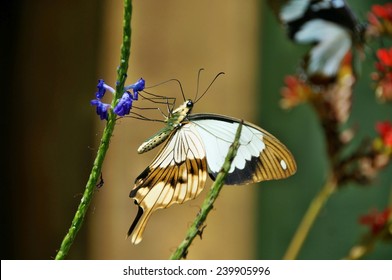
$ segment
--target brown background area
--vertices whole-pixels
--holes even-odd
[[[122,1],[38,1],[9,2],[2,12],[2,59],[7,67],[2,67],[4,110],[3,126],[5,130],[6,151],[2,169],[4,186],[2,195],[3,219],[2,241],[2,258],[33,259],[49,259],[54,257],[80,200],[105,123],[100,122],[89,102],[94,96],[96,81],[100,78],[114,86],[121,39]],[[219,71],[227,73],[216,81],[205,97],[196,104],[194,112],[214,112],[254,121],[257,108],[254,104],[256,71],[257,65],[258,19],[260,8],[256,1],[149,1],[134,1],[132,25],[132,47],[128,83],[132,83],[142,76],[151,85],[173,78],[181,80],[187,98],[195,98],[197,70],[205,67],[200,84],[201,91],[205,88]],[[201,194],[199,199],[183,205],[177,205],[153,215],[141,244],[136,247],[123,238],[136,213],[136,207],[128,196],[135,178],[149,163],[157,150],[137,156],[136,148],[161,127],[160,123],[145,122],[127,118],[118,121],[103,170],[104,187],[96,192],[83,227],[71,249],[69,258],[84,259],[148,259],[167,258],[182,239],[189,224],[196,214],[206,191]],[[254,228],[251,217],[255,198],[252,185],[246,187],[226,187],[208,220],[202,242],[196,240],[187,257],[197,259],[228,258],[252,258]],[[177,106],[182,102],[179,86],[174,83],[154,88],[154,93],[177,97]],[[155,112],[145,112],[149,117],[163,118]]]
[[[186,2],[178,0],[161,2],[157,1],[135,1],[134,8],[131,61],[128,81],[135,81],[142,75],[150,85],[172,78],[178,78],[182,83],[186,98],[194,98],[196,90],[196,77],[199,68],[206,68],[201,77],[200,90],[204,90],[215,75],[222,70],[226,73],[217,80],[207,94],[196,105],[193,112],[211,112],[229,115],[250,120],[255,118],[254,96],[257,47],[257,19],[259,7],[255,1],[242,2],[238,1],[208,1]],[[136,120],[125,119],[120,121],[111,144],[111,148],[104,168],[105,188],[96,195],[96,212],[90,216],[92,223],[89,229],[89,244],[93,258],[125,258],[146,259],[167,258],[183,237],[188,226],[195,216],[206,194],[205,190],[197,200],[181,205],[175,205],[168,209],[157,211],[150,220],[142,242],[135,247],[123,238],[138,209],[127,197],[134,178],[148,165],[157,150],[138,156],[135,148],[159,129],[162,123],[146,123]],[[196,240],[189,252],[188,259],[219,259],[252,258],[252,250],[251,245],[254,229],[250,215],[254,206],[254,195],[252,186],[242,187],[226,187],[208,220],[202,242]],[[106,11],[108,22],[104,30],[103,37],[102,63],[100,67],[103,76],[114,81],[113,71],[118,63],[118,43],[120,39],[121,22],[112,19],[121,18],[122,10],[121,3],[114,5],[110,0]],[[151,90],[155,93],[177,97],[177,105],[182,102],[180,90],[174,82]],[[101,234],[97,234],[101,228],[106,230]],[[100,246],[100,244],[110,244],[110,246]],[[209,180],[206,189],[210,186]]]
[[[280,259],[312,198],[317,194],[328,174],[323,135],[318,120],[310,107],[306,104],[285,113],[278,105],[284,76],[295,72],[299,60],[308,48],[289,41],[265,1],[216,0],[212,1],[134,0],[132,47],[128,83],[132,83],[142,76],[151,85],[173,78],[181,80],[187,98],[195,97],[197,70],[204,67],[199,89],[204,89],[218,72],[224,71],[208,92],[195,106],[194,113],[208,112],[224,114],[254,122],[277,136],[294,153],[299,171],[289,179],[262,183],[258,186],[225,187],[208,219],[202,241],[197,237],[189,252],[188,259]],[[98,78],[103,78],[110,86],[115,84],[121,39],[122,1],[65,0],[5,1],[0,12],[0,77],[2,104],[1,130],[3,157],[1,171],[1,259],[52,259],[71,222],[85,186],[104,126],[89,103],[93,99]],[[158,150],[141,155],[136,154],[137,147],[160,128],[161,124],[127,118],[118,121],[103,170],[104,186],[96,192],[84,224],[70,252],[68,259],[166,259],[182,239],[188,226],[198,211],[206,189],[197,200],[158,211],[152,216],[141,244],[134,246],[124,237],[138,210],[128,196],[134,180],[149,163]],[[301,251],[298,259],[341,259],[368,229],[358,223],[358,218],[373,209],[383,210],[387,205],[391,191],[391,165],[369,187],[345,186],[330,199],[323,209]],[[380,47],[378,40],[370,46],[361,77],[355,87],[353,111],[348,123],[358,131],[358,137],[376,137],[375,122],[390,119],[390,104],[380,104],[375,100],[370,73],[375,70],[372,51]],[[177,106],[183,101],[177,84],[170,83],[151,89],[154,93],[177,97]],[[391,259],[391,243],[379,243],[367,259]],[[375,1],[347,1],[362,21]],[[147,117],[162,119],[158,111],[143,111]]]

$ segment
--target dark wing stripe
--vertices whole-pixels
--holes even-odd
[[[257,169],[255,170],[256,178],[261,178],[258,180],[263,181],[261,180],[266,180],[266,178],[268,178],[265,168],[263,164],[263,160],[259,160],[256,166],[257,166]]]
[[[164,205],[165,205],[164,208],[171,204],[170,203],[173,196],[173,193],[170,192],[175,189],[176,184],[171,185],[171,181],[175,176],[179,166],[175,166],[172,168],[167,169],[166,175],[164,181],[165,179],[165,184],[160,195],[158,200],[155,203],[154,208],[160,207],[159,206],[159,204]],[[166,202],[168,198],[169,198],[169,202]]]
[[[292,175],[296,172],[296,166],[294,158],[288,149],[279,140],[269,133],[258,126],[245,122],[243,132],[240,139],[240,146],[236,157],[233,162],[235,168],[231,170],[226,178],[225,183],[231,185],[252,183],[267,180],[280,179],[288,177]],[[208,169],[211,176],[214,180],[220,168],[223,163],[222,159],[217,158],[217,151],[223,153],[226,151],[221,147],[228,147],[234,137],[235,131],[237,126],[232,124],[240,123],[240,120],[226,116],[210,114],[195,114],[187,117],[188,119],[196,124],[199,132],[203,137],[204,145],[206,146]],[[249,153],[251,157],[249,160]]]
[[[274,165],[274,159],[272,155],[271,156],[271,152],[268,148],[268,145],[267,148],[261,153],[264,154],[264,158],[266,159],[264,163],[267,169],[270,174],[271,178],[276,178],[278,177],[276,173],[276,169]]]
[[[267,151],[268,152],[263,152],[264,154],[261,158],[261,159],[264,163],[264,165],[267,175],[267,177],[263,179],[268,180],[270,178],[275,178],[277,177],[275,173],[273,168],[271,167],[270,160],[269,152]]]
[[[274,152],[275,156],[275,161],[280,170],[283,177],[287,177],[292,174],[295,173],[296,169],[296,165],[293,157],[286,147],[282,144],[275,138],[271,135],[269,137],[265,137],[265,141],[267,146],[271,147],[271,150]],[[280,162],[283,159],[286,164],[286,170],[283,169]]]

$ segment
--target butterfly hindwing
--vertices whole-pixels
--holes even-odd
[[[195,125],[191,123],[183,123],[180,127],[172,132],[167,142],[149,166],[136,178],[134,187],[129,196],[134,199],[139,208],[138,214],[128,232],[128,236],[132,234],[131,240],[135,244],[140,242],[147,222],[151,214],[157,209],[166,208],[175,203],[183,203],[196,197],[204,188],[207,177],[207,169],[205,152],[202,141],[198,133],[195,129]]]
[[[288,149],[277,139],[272,135],[264,130],[252,124],[244,122],[240,140],[240,146],[226,178],[225,184],[233,185],[240,184],[245,184],[269,180],[286,178],[295,173],[296,169],[296,164],[292,155]],[[205,147],[208,169],[210,176],[214,179],[222,166],[230,145],[232,144],[240,121],[234,118],[219,115],[209,114],[195,114],[188,117],[191,122],[195,123]]]

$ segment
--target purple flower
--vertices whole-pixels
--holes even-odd
[[[129,114],[132,107],[132,103],[133,101],[132,97],[130,93],[126,91],[121,98],[117,104],[114,109],[114,113],[121,117],[125,115]]]
[[[130,87],[135,91],[140,91],[144,90],[145,86],[145,80],[142,78],[140,78],[137,82],[129,86]]]
[[[101,78],[98,82],[97,88],[98,90],[95,95],[97,99],[101,99],[104,95],[106,91],[106,90],[104,86],[104,80],[102,79]]]
[[[137,82],[124,88],[125,91],[122,96],[113,110],[115,114],[122,117],[130,113],[131,107],[132,109],[132,104],[134,100],[138,100],[138,92],[144,90],[145,86],[145,80],[141,78]],[[96,113],[100,116],[101,120],[105,119],[108,120],[108,108],[111,108],[111,105],[106,103],[101,102],[101,100],[104,96],[107,89],[114,94],[115,90],[111,87],[106,84],[103,79],[99,79],[97,87],[98,91],[95,94],[97,99],[89,101],[91,105],[96,106]],[[132,94],[129,90],[132,89],[133,93]]]
[[[104,103],[97,99],[93,99],[95,100],[91,100],[90,103],[91,105],[96,106],[96,112],[100,117],[101,120],[105,119],[108,120],[108,109],[110,106],[110,104],[108,104]]]
[[[134,100],[138,100],[138,93],[139,91],[143,91],[145,87],[145,80],[142,78],[140,78],[137,82],[128,86],[123,89],[127,90],[131,89],[133,90],[133,94],[132,99]]]
[[[116,91],[111,87],[106,84],[105,83],[103,79],[99,79],[98,82],[97,88],[98,90],[95,94],[97,99],[102,99],[105,94],[106,90],[108,90],[112,92],[113,93]]]

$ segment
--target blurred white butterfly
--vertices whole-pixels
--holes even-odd
[[[285,26],[290,39],[297,43],[304,44],[314,44],[304,62],[304,70],[309,80],[317,84],[327,83],[334,80],[344,57],[351,48],[353,44],[359,45],[363,43],[364,27],[357,19],[350,9],[345,1],[341,0],[290,0],[286,1],[270,1],[271,6],[273,7],[278,17]]]
[[[140,242],[148,220],[152,213],[157,209],[166,208],[175,203],[183,203],[189,200],[195,199],[204,188],[208,174],[214,180],[223,164],[229,148],[234,139],[240,120],[216,114],[190,114],[194,104],[191,100],[187,100],[180,106],[171,112],[165,120],[166,126],[139,147],[138,152],[143,153],[156,147],[167,139],[166,143],[149,166],[136,178],[135,183],[130,195],[138,206],[138,213],[128,232],[128,236],[132,235],[131,240],[135,245]],[[269,133],[255,125],[244,122],[242,130],[239,149],[224,184],[232,185],[253,183],[267,180],[287,178],[296,172],[296,163],[290,151],[277,139]]]

